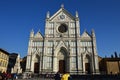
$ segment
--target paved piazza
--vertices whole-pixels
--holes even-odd
[[[32,78],[30,79],[16,79],[19,80],[53,80],[55,79],[51,79],[39,78]]]
[[[82,75],[80,76],[75,76],[71,77],[74,78],[71,80],[120,80],[120,75]],[[42,77],[44,78],[38,78],[24,79],[16,79],[19,80],[55,80],[52,78],[46,78]]]

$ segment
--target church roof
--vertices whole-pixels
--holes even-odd
[[[1,48],[0,47],[0,51],[6,53],[4,54],[10,55],[8,54],[10,53],[5,50]]]

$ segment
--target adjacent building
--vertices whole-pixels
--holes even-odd
[[[9,53],[6,51],[0,48],[0,71],[1,73],[6,72],[7,72],[7,68],[9,59]]]
[[[100,62],[99,60],[99,65],[100,73],[103,74],[120,74],[120,58],[119,57],[115,58],[109,58],[111,57],[107,58],[101,58]]]
[[[81,35],[80,29],[82,26],[80,28],[80,20],[77,10],[75,15],[73,15],[67,11],[64,7],[64,5],[61,5],[61,7],[56,13],[51,16],[49,11],[46,16],[45,31],[45,35],[42,35],[39,30],[37,33],[34,33],[34,30],[31,31],[30,36],[28,48],[27,58],[26,67],[26,72],[30,72],[42,74],[45,73],[55,73],[59,71],[60,73],[69,72],[72,74],[95,74],[99,73],[98,57],[96,41],[96,38],[94,30],[91,31],[91,33],[89,33],[85,30]]]
[[[26,68],[26,61],[27,57],[26,56],[22,58],[20,64],[21,64],[22,72],[25,72]]]

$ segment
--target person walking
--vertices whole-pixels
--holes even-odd
[[[72,80],[72,78],[68,72],[67,72],[64,74],[63,75],[61,79],[62,80]]]
[[[60,74],[61,73],[57,72],[54,77],[55,80],[61,80]]]

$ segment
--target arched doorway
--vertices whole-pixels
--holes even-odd
[[[88,55],[86,55],[85,60],[85,71],[87,74],[91,74],[91,69],[90,60],[90,56]]]
[[[58,70],[60,73],[64,73],[67,69],[67,65],[66,67],[67,63],[67,56],[66,58],[67,54],[67,50],[66,52],[65,48],[61,48],[57,56],[58,58],[58,64],[59,62],[58,66]]]
[[[34,73],[39,73],[39,63],[40,59],[38,55],[36,55],[34,59]]]

